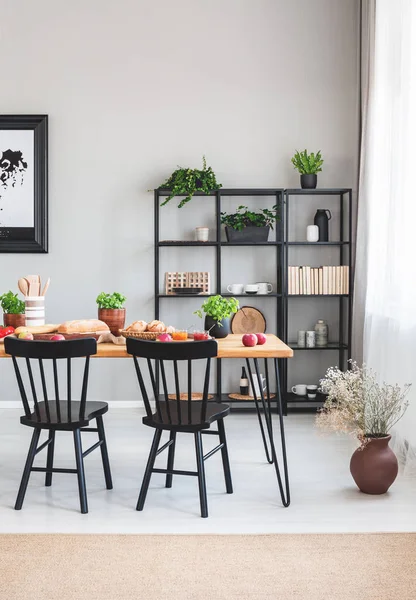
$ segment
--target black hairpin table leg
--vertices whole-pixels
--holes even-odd
[[[274,443],[272,425],[272,418],[269,387],[268,374],[267,365],[266,368],[267,402],[266,406],[265,394],[260,383],[258,359],[254,359],[254,363],[256,376],[259,383],[260,398],[262,406],[266,428],[264,428],[262,415],[256,393],[253,378],[253,374],[250,365],[250,360],[246,359],[249,376],[257,412],[267,460],[270,464],[274,464],[282,502],[285,507],[288,507],[290,503],[290,494],[286,447],[282,406],[280,379],[277,359],[274,359],[274,365],[276,380],[276,391],[277,405],[279,413],[280,430],[284,476],[284,490]],[[265,431],[267,431],[269,444],[268,446]]]

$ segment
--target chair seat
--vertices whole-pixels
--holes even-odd
[[[84,418],[80,419],[79,413],[82,402],[71,401],[71,414],[69,419],[68,412],[68,404],[66,400],[59,402],[60,418],[58,418],[57,402],[54,400],[49,400],[48,404],[49,408],[49,418],[46,408],[45,402],[39,402],[39,417],[34,411],[29,417],[25,415],[20,418],[20,422],[25,425],[42,429],[65,430],[74,430],[88,425],[89,421],[97,417],[102,415],[108,411],[108,404],[104,402],[94,401],[90,401],[86,402]]]
[[[160,408],[161,416],[156,412],[150,417],[147,416],[143,418],[143,424],[159,429],[180,431],[187,432],[194,432],[209,428],[211,423],[228,415],[230,411],[229,405],[215,402],[208,402],[206,406],[206,414],[204,419],[202,419],[202,401],[191,401],[191,415],[188,414],[188,402],[184,401],[179,401],[179,411],[177,400],[171,400],[160,403]]]

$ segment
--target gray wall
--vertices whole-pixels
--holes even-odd
[[[50,118],[50,251],[48,255],[0,255],[0,290],[15,289],[18,277],[35,272],[52,279],[47,301],[47,320],[51,322],[96,316],[95,296],[101,291],[119,290],[128,296],[128,321],[153,318],[153,245],[152,194],[146,191],[160,184],[177,165],[198,166],[204,153],[225,187],[298,186],[298,177],[289,160],[295,148],[321,149],[325,159],[325,170],[319,177],[321,186],[355,186],[358,137],[357,96],[358,0],[163,0],[156,2],[141,0],[74,0],[65,3],[54,0],[2,0],[0,31],[1,113],[48,113]],[[108,399],[133,400],[137,390],[130,363],[108,361],[105,369],[96,364],[92,396]],[[199,199],[179,213],[174,206],[166,208],[167,237],[178,237],[185,228],[188,236],[196,225],[202,225]],[[260,262],[234,252],[230,282],[270,279],[267,257]],[[199,302],[191,300],[189,305],[163,304],[164,315],[171,324],[186,327],[196,321],[191,314]],[[178,260],[185,254],[170,254],[162,269],[205,268],[194,254],[187,262]],[[0,363],[0,378],[10,380],[10,364]],[[313,215],[312,209],[300,211],[307,223]],[[4,399],[16,398],[13,387]],[[237,366],[232,380],[239,378]]]

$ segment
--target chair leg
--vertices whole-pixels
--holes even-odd
[[[55,435],[55,431],[49,429],[49,440],[51,440],[48,446],[47,453],[47,461],[46,465],[47,469],[53,469],[54,453]],[[45,480],[45,486],[51,486],[52,482],[52,473],[46,473]]]
[[[144,505],[153,469],[162,433],[162,430],[156,429],[153,440],[147,463],[139,496],[136,508],[139,511],[143,510]]]
[[[227,443],[223,418],[218,420],[218,427],[220,443],[225,444],[221,450],[222,460],[227,493],[231,494],[233,491],[232,481],[229,460]]]
[[[15,505],[15,510],[21,510],[23,503],[28,483],[36,452],[37,446],[39,439],[41,431],[40,429],[34,429],[31,442],[26,461],[17,497]]]
[[[199,491],[200,499],[201,517],[204,518],[208,517],[208,509],[206,487],[205,473],[201,432],[197,432],[194,434],[195,438],[196,460],[197,463]]]
[[[172,470],[174,466],[174,460],[176,441],[176,432],[171,430],[170,435],[170,439],[172,443],[169,447],[168,452],[167,470]],[[172,488],[172,483],[173,475],[171,474],[167,474],[165,488]]]
[[[88,508],[86,488],[85,477],[84,465],[82,453],[82,448],[80,428],[73,431],[74,438],[74,442],[76,462],[78,483],[80,501],[81,513],[84,514],[88,513]]]
[[[96,418],[98,433],[99,440],[103,442],[100,447],[105,478],[106,484],[106,489],[113,489],[111,473],[106,440],[104,427],[102,415]]]

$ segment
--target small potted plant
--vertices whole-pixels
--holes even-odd
[[[119,330],[124,328],[126,315],[126,311],[123,306],[126,300],[126,297],[119,293],[115,292],[112,294],[102,292],[97,297],[96,301],[98,305],[98,319],[106,323],[110,329],[111,333],[116,336],[120,335]]]
[[[361,445],[354,453],[350,462],[350,471],[357,485],[362,492],[369,494],[384,494],[395,480],[398,472],[398,464],[396,456],[388,445],[391,438],[389,433],[392,428],[403,416],[409,403],[404,399],[411,385],[389,385],[385,383],[380,384],[374,372],[364,364],[361,368],[353,361],[350,369],[342,373],[338,367],[328,369],[325,377],[321,382],[321,391],[328,395],[317,417],[317,425],[323,429],[354,434],[358,439]]]
[[[317,173],[322,171],[323,160],[321,156],[321,152],[313,153],[308,154],[306,149],[301,152],[297,151],[291,160],[294,167],[300,173],[301,189],[315,189],[317,185]]]
[[[202,170],[198,169],[182,168],[180,167],[172,173],[170,177],[157,189],[167,189],[171,192],[160,206],[163,206],[176,196],[185,196],[179,203],[177,207],[181,208],[192,199],[193,195],[197,192],[202,192],[206,194],[219,189],[223,186],[216,181],[216,176],[211,167],[207,167],[205,156],[203,156],[203,166]]]
[[[3,320],[4,326],[17,328],[25,325],[25,302],[19,299],[17,294],[14,294],[10,291],[0,296],[0,304],[3,311]]]
[[[262,209],[258,212],[250,211],[246,206],[240,205],[235,213],[229,214],[221,212],[221,222],[225,227],[226,236],[228,242],[254,243],[263,242],[267,242],[269,235],[270,229],[273,229],[273,223],[280,220],[277,204],[273,206],[272,210],[266,209]]]
[[[193,313],[197,315],[201,318],[203,317],[203,313],[205,313],[205,330],[209,330],[212,337],[217,338],[225,338],[230,332],[230,326],[229,319],[231,315],[237,312],[239,306],[239,302],[235,297],[225,298],[220,295],[214,295],[205,300],[200,309]]]

